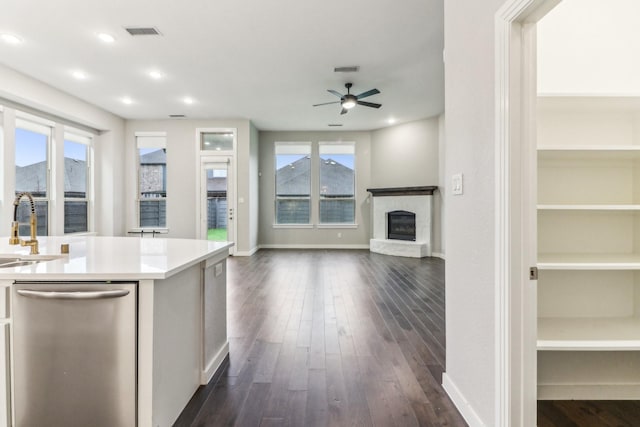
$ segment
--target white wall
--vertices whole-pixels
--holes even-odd
[[[124,180],[123,166],[124,142],[124,120],[108,112],[4,66],[0,65],[0,97],[20,105],[58,117],[67,121],[90,127],[102,132],[94,140],[96,164],[95,171],[95,189],[96,231],[101,235],[122,235],[125,229]],[[3,193],[2,224],[9,224],[5,220],[12,206],[6,207],[9,195]],[[12,143],[12,136],[4,140],[6,144]]]
[[[640,28],[637,21],[640,14],[640,3],[636,0],[564,0],[538,23],[538,92],[545,94],[589,94],[612,95],[625,94],[640,95],[640,58],[637,54],[640,50]]]
[[[437,117],[410,122],[373,131],[371,135],[371,187],[397,187],[438,185],[439,179],[439,120]],[[441,231],[441,192],[434,193],[433,237],[433,252],[439,256],[443,256],[443,249]]]
[[[135,133],[142,131],[162,131],[167,133],[167,226],[169,230],[167,237],[186,238],[196,238],[197,228],[195,205],[199,187],[200,171],[196,163],[196,128],[237,128],[237,137],[237,199],[243,198],[245,203],[239,203],[234,216],[236,221],[237,235],[236,250],[243,253],[252,251],[251,235],[258,233],[251,228],[251,211],[257,204],[251,188],[251,177],[256,175],[255,162],[251,163],[251,123],[246,119],[226,120],[179,120],[130,120],[126,122],[126,142],[127,210],[128,228],[136,228],[135,200],[136,196]]]
[[[495,288],[494,277],[494,168],[495,164],[494,143],[494,50],[494,15],[505,0],[445,0],[445,114],[446,144],[445,181],[449,182],[453,173],[464,173],[464,195],[454,196],[445,191],[447,215],[445,229],[446,253],[446,331],[447,351],[445,383],[449,392],[457,391],[456,403],[467,416],[468,421],[489,426],[495,425],[494,407],[496,403],[494,313]]]

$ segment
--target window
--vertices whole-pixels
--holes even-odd
[[[136,134],[136,139],[138,154],[138,215],[140,227],[166,227],[166,199],[167,195],[166,188],[166,134],[153,132],[155,133],[142,133]]]
[[[91,143],[90,137],[71,132],[65,132],[64,139],[64,233],[72,233],[85,232],[89,231],[89,179],[90,175],[89,170],[90,167],[89,158]]]
[[[200,149],[203,151],[232,151],[234,143],[234,133],[231,129],[227,131],[209,131],[200,133]]]
[[[276,185],[275,218],[277,224],[310,224],[311,173],[311,144],[306,142],[289,143],[285,142],[277,142],[275,148]]]
[[[51,127],[21,119],[16,119],[15,140],[15,194],[30,192],[34,198],[36,206],[37,226],[37,235],[47,235],[49,218],[49,198],[50,194],[49,187],[49,145],[51,133]],[[30,205],[24,198],[19,207],[17,218],[21,224],[20,229],[20,235],[29,235]]]
[[[336,143],[320,142],[319,147],[319,181],[320,185],[319,194],[319,224],[355,224],[355,144],[346,142]]]

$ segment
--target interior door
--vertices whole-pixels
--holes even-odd
[[[201,199],[200,226],[200,238],[215,241],[235,241],[235,218],[234,214],[235,198],[233,191],[233,174],[230,157],[222,156],[218,158],[203,158],[201,165],[201,188],[200,195]]]

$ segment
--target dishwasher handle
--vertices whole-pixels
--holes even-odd
[[[124,297],[130,293],[130,291],[125,289],[98,291],[40,291],[24,289],[20,289],[16,291],[20,296],[42,299],[82,300],[104,299]]]

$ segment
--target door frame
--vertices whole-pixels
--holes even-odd
[[[536,23],[562,0],[507,0],[495,15],[495,266],[495,373],[496,393],[495,426],[536,426],[537,368],[537,324],[536,320],[537,302],[537,282],[529,280],[529,267],[535,266],[537,261],[536,212],[536,137],[535,133],[536,99]]]
[[[199,178],[198,190],[196,192],[195,213],[196,227],[196,238],[201,239],[205,232],[202,228],[201,224],[202,204],[202,178],[203,168],[206,163],[227,163],[230,170],[231,179],[228,180],[228,193],[231,192],[233,201],[227,198],[228,208],[233,210],[233,226],[232,231],[227,239],[235,244],[229,248],[229,255],[235,255],[237,248],[237,216],[237,135],[238,133],[237,128],[220,128],[196,128],[195,134],[196,154],[196,168]],[[224,151],[201,150],[200,142],[202,133],[208,132],[229,132],[233,133],[233,149]]]

